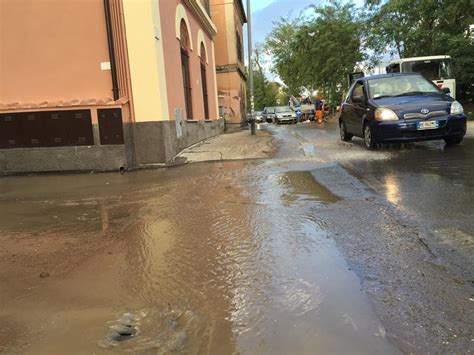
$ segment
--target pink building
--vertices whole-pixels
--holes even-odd
[[[216,65],[219,109],[221,117],[225,118],[227,125],[227,129],[237,129],[246,124],[246,83],[247,79],[244,61],[243,32],[243,26],[247,21],[243,5],[242,0],[210,0],[212,18],[218,29],[219,29],[215,39],[216,47]]]
[[[218,114],[216,67],[214,48],[214,40],[217,30],[210,16],[209,2],[204,0],[71,0],[0,0],[0,173],[40,171],[89,170],[111,170],[169,163],[181,149],[223,131],[223,123]]]

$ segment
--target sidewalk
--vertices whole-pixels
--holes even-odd
[[[184,163],[214,161],[233,160],[256,159],[262,159],[271,157],[276,150],[276,146],[273,144],[274,139],[268,131],[264,130],[258,130],[256,135],[252,136],[248,130],[227,134],[222,134],[218,136],[207,139],[180,152],[175,159],[175,163]]]

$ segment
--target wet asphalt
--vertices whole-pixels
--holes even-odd
[[[53,354],[163,353],[224,354],[316,354],[467,353],[472,349],[473,320],[472,235],[473,136],[469,136],[460,146],[447,149],[438,141],[367,152],[358,139],[351,143],[340,142],[335,124],[303,124],[286,126],[261,125],[274,135],[278,152],[272,159],[231,162],[200,163],[165,169],[116,174],[45,175],[0,178],[0,324],[0,353]]]

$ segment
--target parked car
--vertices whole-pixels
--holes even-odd
[[[279,107],[275,107],[275,123],[279,124],[286,123],[297,123],[297,118],[296,114],[290,106],[277,106]]]
[[[261,111],[255,111],[254,114],[255,121],[258,123],[261,123],[263,120],[263,114],[262,116],[263,112]]]
[[[369,149],[373,149],[380,143],[397,143],[404,142],[442,139],[449,145],[458,144],[462,141],[466,131],[466,116],[463,111],[462,105],[431,82],[419,74],[414,73],[410,74],[390,74],[378,75],[357,79],[352,86],[341,107],[341,114],[339,120],[341,140],[350,141],[353,136],[364,138],[365,146]]]
[[[265,122],[272,123],[274,122],[275,118],[275,108],[273,107],[265,107],[262,113],[262,118]]]

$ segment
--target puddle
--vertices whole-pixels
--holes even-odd
[[[299,199],[316,201],[325,204],[334,203],[340,200],[341,198],[330,191],[325,187],[316,181],[310,171],[292,171],[281,174],[276,177],[278,185],[283,188],[283,192],[282,199],[291,202]]]
[[[339,252],[324,222],[317,215],[321,205],[337,202],[340,198],[315,181],[310,172],[297,171],[270,175],[257,198],[251,214],[258,219],[252,225],[253,237],[262,240],[257,266],[244,269],[237,282],[240,287],[235,291],[234,298],[235,309],[232,314],[233,330],[237,337],[237,348],[240,353],[249,354],[269,353],[276,354],[332,353],[369,354],[382,353],[387,354],[398,353],[397,349],[388,342],[384,328],[375,315],[368,298],[361,290],[360,282],[355,274],[348,266]],[[258,223],[262,216],[272,223]],[[245,280],[253,280],[252,284]]]
[[[202,164],[155,171],[141,171],[122,175],[62,176],[60,184],[55,178],[31,178],[33,186],[41,185],[29,204],[20,204],[23,192],[33,189],[25,179],[2,181],[13,189],[0,196],[15,206],[9,216],[24,220],[22,225],[0,223],[0,277],[2,281],[0,319],[5,316],[27,332],[4,346],[7,352],[22,344],[21,352],[27,354],[63,354],[68,352],[106,354],[113,352],[145,353],[242,354],[273,353],[342,353],[361,354],[398,352],[385,338],[385,333],[355,275],[348,267],[333,241],[325,223],[318,215],[318,209],[338,201],[338,197],[316,182],[310,172],[255,169],[254,164],[238,163]],[[58,220],[42,224],[39,234],[35,227],[46,211]],[[94,216],[93,228],[83,229],[87,216]],[[36,207],[46,200],[51,201],[45,209]],[[51,276],[44,278],[38,276],[45,271]]]

